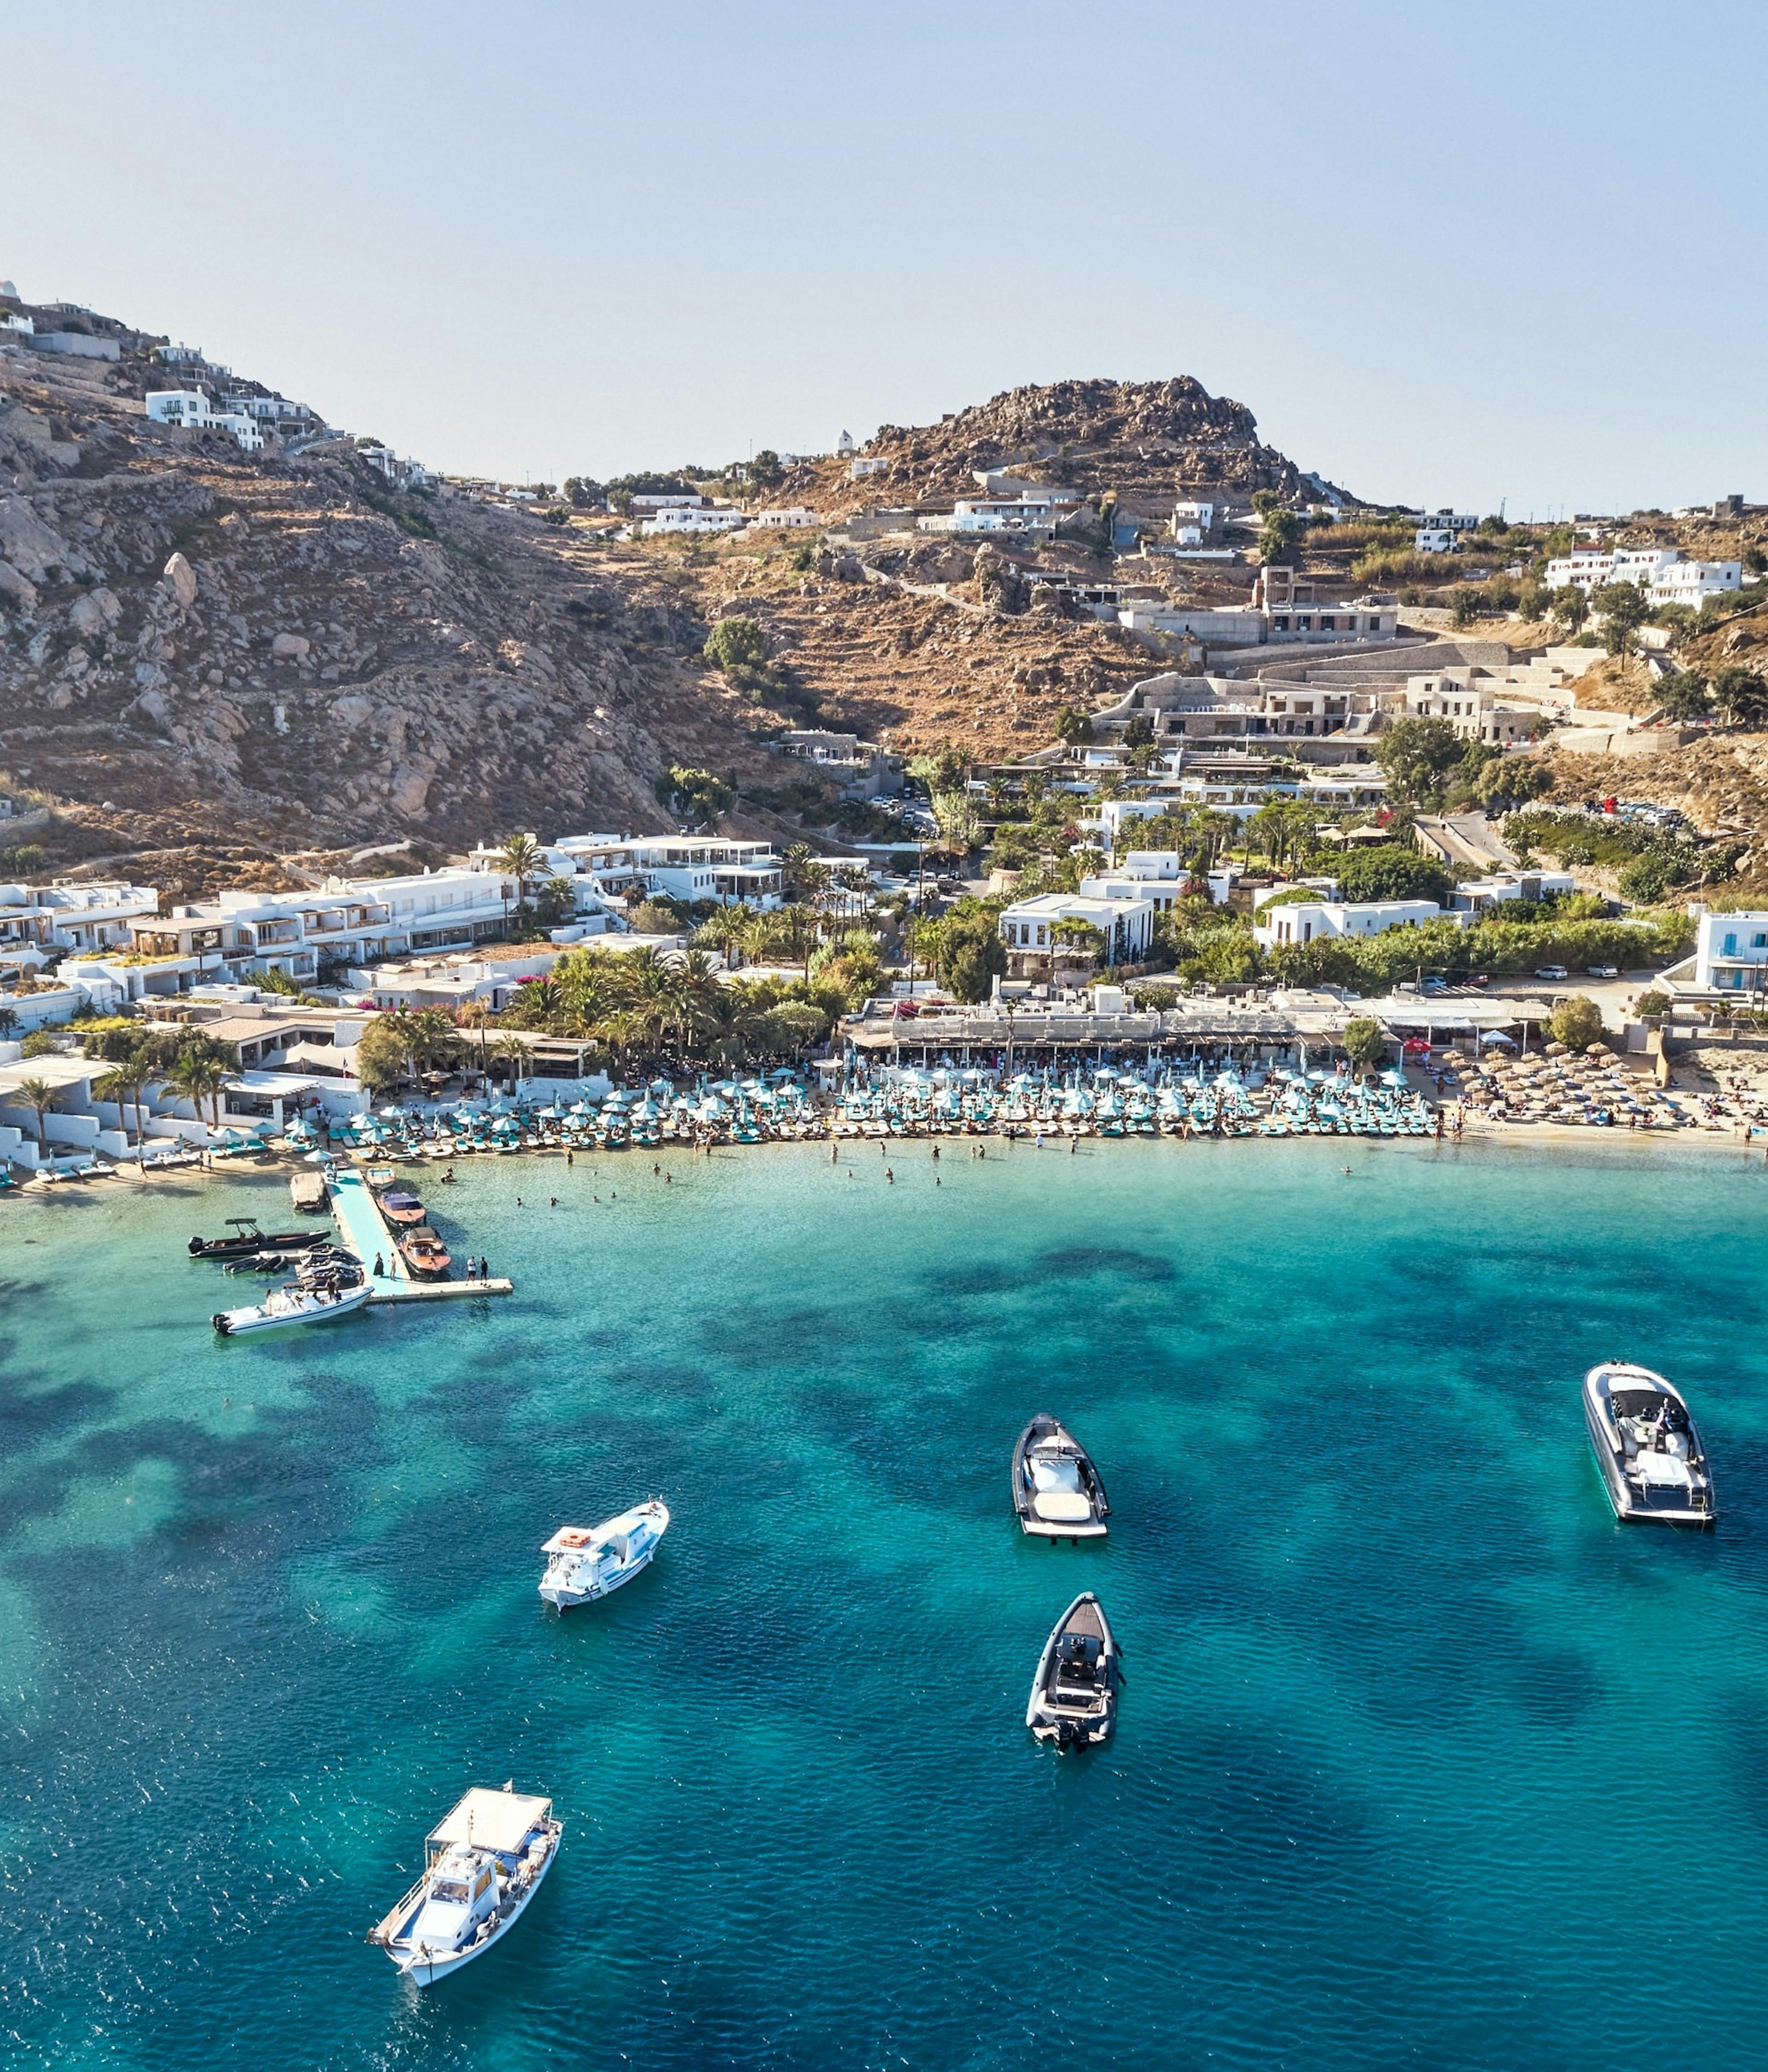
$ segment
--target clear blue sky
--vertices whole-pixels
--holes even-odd
[[[171,335],[440,467],[541,478],[831,446],[841,429],[923,421],[1011,386],[1071,375],[1194,376],[1252,408],[1264,435],[1297,460],[1371,496],[1528,512],[1669,504],[1735,490],[1768,499],[1762,142],[1768,17],[1725,0],[1688,19],[1659,6],[1131,5],[903,0],[871,10],[783,0],[644,8],[600,4],[182,6],[170,13],[94,1],[11,18],[0,266],[30,298],[68,298]]]

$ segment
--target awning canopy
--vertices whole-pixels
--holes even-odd
[[[537,1823],[550,1815],[552,1801],[549,1799],[477,1786],[469,1791],[427,1839],[430,1844],[438,1847],[466,1842],[503,1854],[517,1853]]]

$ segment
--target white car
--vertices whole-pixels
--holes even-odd
[[[1534,974],[1537,978],[1548,980],[1564,980],[1569,976],[1567,968],[1555,964],[1537,969]]]

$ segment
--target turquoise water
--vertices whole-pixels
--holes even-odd
[[[997,2068],[1076,2053],[1110,2066],[1741,2069],[1761,2063],[1768,2023],[1768,1312],[1762,1275],[1768,1172],[1729,1153],[1132,1142],[1066,1153],[898,1145],[844,1157],[787,1148],[675,1162],[666,1187],[643,1160],[471,1161],[432,1199],[443,1235],[516,1278],[516,1298],[377,1312],[289,1337],[216,1342],[205,1321],[227,1281],[179,1257],[187,1234],[287,1202],[273,1178],[0,1203],[0,2026],[9,2062],[60,2066]],[[567,1827],[559,1864],[516,1932],[457,1980],[420,1996],[362,1938],[421,1860],[421,1837],[469,1783],[551,1793]],[[1707,1536],[1614,1526],[1588,1453],[1577,1396],[1583,1369],[1614,1353],[1664,1367],[1691,1389],[1717,1463],[1724,1521]],[[1097,1586],[1123,1643],[1128,1680],[1114,1742],[1069,1758],[1033,1745],[1021,1723],[1038,1647],[1071,1597]],[[1049,1549],[1020,1538],[1006,1502],[1009,1443],[1038,1408],[1069,1419],[1099,1458],[1114,1505],[1104,1548]],[[612,1601],[561,1622],[537,1597],[542,1538],[660,1492],[676,1522],[653,1568]]]

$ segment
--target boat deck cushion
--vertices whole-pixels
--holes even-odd
[[[1647,1484],[1663,1486],[1688,1487],[1692,1481],[1688,1463],[1675,1455],[1642,1450],[1631,1465]]]
[[[1064,1490],[1039,1490],[1034,1497],[1032,1507],[1035,1516],[1051,1523],[1080,1523],[1091,1517],[1092,1507],[1085,1494]]]

